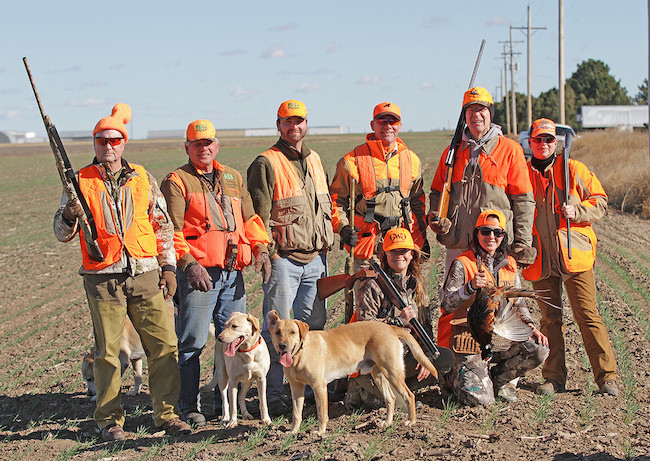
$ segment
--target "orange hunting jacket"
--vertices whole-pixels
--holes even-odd
[[[378,217],[402,217],[402,199],[407,198],[410,203],[410,224],[402,223],[403,227],[408,228],[411,232],[416,246],[422,247],[426,233],[426,225],[424,220],[425,208],[425,197],[423,191],[419,157],[407,148],[403,141],[397,139],[397,154],[393,155],[386,161],[386,151],[381,141],[374,139],[374,132],[367,135],[366,143],[358,146],[339,160],[335,176],[330,187],[330,192],[334,206],[332,218],[334,228],[338,233],[343,226],[350,224],[348,215],[351,177],[357,182],[355,194],[355,217],[354,222],[359,240],[353,251],[354,256],[359,259],[368,259],[375,253],[377,238],[381,233],[377,222],[365,222],[364,218],[368,209],[368,201],[374,198],[376,202],[375,213]],[[396,190],[380,191],[388,186]]]
[[[509,243],[516,247],[530,247],[534,212],[534,205],[530,181],[527,172],[525,159],[521,145],[512,140],[501,135],[488,141],[481,150],[474,172],[469,162],[470,150],[466,142],[462,143],[454,161],[448,216],[452,224],[450,231],[446,234],[437,236],[438,241],[448,248],[461,249],[468,249],[478,214],[487,209],[496,209],[504,213],[507,224],[506,229]],[[437,170],[431,184],[430,209],[436,210],[447,173],[445,163],[448,147],[441,157]]]
[[[567,221],[561,215],[561,209],[565,202],[563,160],[558,156],[553,164],[549,165],[543,173],[536,170],[528,162],[528,170],[533,188],[536,205],[533,232],[533,245],[537,250],[537,257],[534,263],[522,271],[526,280],[537,281],[549,277],[554,268],[563,274],[584,272],[592,268],[595,261],[597,242],[595,233],[591,225],[606,214],[608,197],[597,177],[581,162],[569,158],[569,204],[576,207],[576,219],[571,221],[572,259],[568,259],[567,236]]]
[[[175,170],[166,177],[161,186],[162,191],[166,198],[171,218],[174,224],[174,244],[180,268],[184,268],[193,258],[204,267],[224,267],[228,242],[232,241],[238,248],[235,269],[240,270],[251,263],[252,247],[256,255],[269,241],[263,222],[254,212],[250,196],[244,187],[241,175],[234,169],[213,160],[214,173],[220,176],[225,202],[221,204],[213,195],[193,165],[189,163]],[[228,223],[226,215],[231,215],[235,222]],[[218,191],[219,187],[217,183],[213,189]],[[227,209],[223,209],[224,203]]]

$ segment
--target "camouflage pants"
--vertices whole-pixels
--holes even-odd
[[[549,351],[548,347],[538,344],[532,338],[525,341],[512,343],[507,350],[494,352],[492,362],[483,361],[480,354],[455,354],[455,365],[446,377],[447,382],[461,403],[470,406],[482,405],[487,407],[495,402],[495,395],[499,388],[514,379],[522,376],[529,370],[533,369],[542,364],[548,355]],[[491,370],[489,364],[493,364]]]

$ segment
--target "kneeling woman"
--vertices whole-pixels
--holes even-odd
[[[411,234],[407,229],[396,228],[388,231],[384,238],[380,260],[381,266],[393,282],[398,291],[409,302],[409,306],[401,310],[394,306],[381,289],[375,278],[367,278],[362,281],[358,290],[355,316],[357,321],[379,321],[403,327],[413,318],[418,318],[418,312],[423,315],[429,304],[420,272],[420,251],[415,247]],[[369,375],[363,375],[351,380],[345,404],[350,408],[357,408],[360,402],[358,398],[373,407],[372,398],[382,399],[381,394],[372,381]],[[425,368],[421,368],[406,347],[405,366],[407,384],[411,390],[435,383],[434,379]]]
[[[531,338],[521,342],[513,342],[502,339],[494,344],[492,363],[481,359],[480,346],[472,337],[467,324],[467,311],[474,301],[476,291],[490,283],[498,286],[509,285],[520,289],[521,283],[515,260],[507,254],[509,250],[505,236],[506,220],[502,212],[495,210],[485,210],[477,218],[470,249],[453,261],[443,287],[442,314],[438,326],[438,344],[453,349],[455,358],[454,367],[444,379],[462,403],[472,406],[480,405],[489,406],[495,402],[495,388],[499,397],[509,401],[515,401],[516,380],[529,370],[541,365],[549,353],[548,340],[535,326],[523,299],[518,297],[514,302],[519,311],[519,317],[532,327]],[[494,364],[490,371],[490,363]]]

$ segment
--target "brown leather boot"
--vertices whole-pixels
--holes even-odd
[[[192,430],[189,424],[188,424],[177,417],[170,420],[164,423],[161,427],[166,433],[167,435],[174,436],[183,436],[191,434]]]
[[[102,438],[105,441],[121,441],[126,439],[125,433],[122,427],[119,424],[115,423],[114,424],[104,427],[101,432]]]

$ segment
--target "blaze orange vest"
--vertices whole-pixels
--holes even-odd
[[[553,166],[552,177],[554,181],[553,187],[555,212],[559,220],[557,235],[560,247],[563,266],[568,273],[574,273],[585,272],[592,268],[595,262],[597,243],[595,232],[589,223],[571,222],[570,230],[572,239],[572,259],[568,258],[567,235],[567,220],[562,216],[561,209],[565,202],[563,162],[558,157]],[[522,270],[524,278],[530,281],[538,281],[542,276],[542,248],[536,223],[534,221],[533,230],[533,245],[538,251],[534,263]],[[579,165],[569,159],[570,172],[569,177],[569,204],[576,205],[583,201],[579,195],[575,178]],[[529,163],[529,173],[535,197],[539,193],[544,194],[551,180],[532,168]],[[538,210],[535,209],[535,220],[537,220]],[[602,188],[599,193],[606,195]]]
[[[467,310],[471,305],[475,299],[475,295],[473,295],[453,312],[448,314],[442,314],[438,323],[437,341],[440,346],[450,348],[450,341],[452,334],[451,319],[462,319],[467,317]],[[509,285],[514,285],[516,274],[516,261],[510,256],[508,256],[508,264],[498,271],[496,281],[489,271],[485,271],[488,281],[498,286]],[[465,281],[467,282],[474,278],[478,270],[475,253],[471,250],[467,250],[457,258],[463,265],[465,273]]]
[[[359,241],[352,251],[357,259],[369,259],[375,253],[376,239],[379,232],[378,225],[374,218],[374,198],[380,192],[393,190],[395,189],[386,190],[386,188],[378,189],[374,158],[367,142],[354,149],[355,162],[357,166],[362,193],[367,205],[367,211],[365,216],[354,215],[354,225],[358,230]],[[398,152],[399,166],[399,175],[400,183],[399,188],[402,198],[408,197],[412,182],[412,161],[411,152],[406,148]],[[407,212],[410,222],[404,224],[412,233],[417,225],[416,220],[409,206]]]
[[[84,269],[89,270],[101,270],[119,261],[125,247],[129,255],[137,259],[158,256],[156,237],[148,215],[150,191],[150,184],[144,166],[129,164],[135,173],[122,188],[122,202],[114,204],[118,207],[119,217],[113,215],[111,204],[112,200],[104,182],[96,165],[91,165],[79,170],[79,183],[81,191],[86,199],[95,220],[98,236],[97,242],[105,257],[104,262],[96,262],[90,258],[86,247],[85,236],[80,232],[81,249]],[[123,226],[124,236],[118,233],[119,228]]]
[[[309,176],[313,182],[317,205],[309,203],[303,190],[308,179],[302,180],[299,176],[295,166],[291,162],[279,149],[274,147],[261,154],[269,160],[275,174],[275,185],[273,193],[273,204],[270,220],[270,224],[275,239],[281,250],[317,251],[332,245],[334,239],[331,221],[332,205],[326,175],[319,156],[316,152],[312,151],[305,158]],[[313,219],[305,213],[311,213],[313,209],[314,215]]]
[[[214,222],[226,222],[221,205],[209,206],[216,201],[211,193],[200,188],[200,179],[181,168],[168,175],[169,179],[179,186],[187,202],[182,233],[192,255],[203,267],[225,267],[225,263],[229,241],[237,245],[238,251],[234,269],[241,270],[252,262],[250,242],[245,235],[245,226],[242,215],[240,195],[238,190],[222,190],[226,199],[230,201],[232,211],[235,221],[235,230],[218,229]],[[219,220],[214,219],[211,212],[214,208],[222,215]],[[188,189],[201,190],[201,192],[188,192]],[[215,165],[218,170],[221,165]],[[177,258],[183,256],[177,253]],[[189,186],[193,182],[195,187]],[[214,173],[220,174],[221,170]]]

